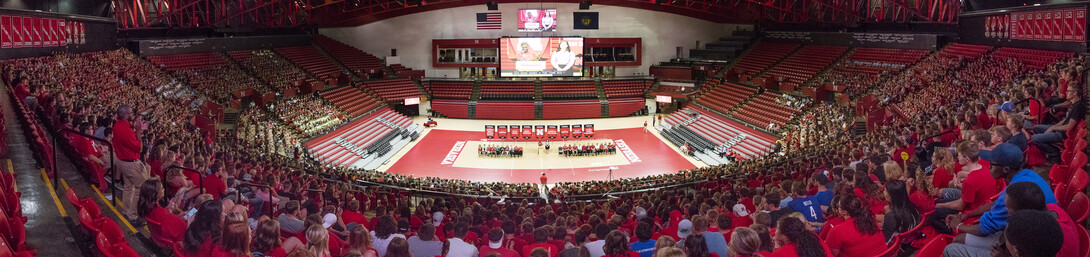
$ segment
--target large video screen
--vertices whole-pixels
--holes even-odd
[[[518,11],[518,32],[547,32],[556,30],[557,18],[557,14],[556,9],[522,9]]]
[[[512,37],[500,39],[500,76],[505,77],[543,77],[566,76],[582,76],[583,60],[583,38],[579,37]]]

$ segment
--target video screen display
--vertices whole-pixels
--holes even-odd
[[[584,39],[580,37],[514,37],[500,39],[500,77],[547,77],[570,76],[582,76]]]
[[[518,32],[550,32],[556,30],[557,18],[557,14],[556,9],[522,9],[518,11]]]

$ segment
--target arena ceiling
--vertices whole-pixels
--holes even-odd
[[[577,3],[589,1],[594,5],[620,6],[672,13],[716,22],[733,23],[821,23],[852,25],[868,22],[888,22],[955,23],[962,4],[960,0],[542,0],[537,1],[517,0],[112,0],[115,15],[121,30],[166,27],[191,28],[277,27],[313,26],[324,27],[350,27],[408,14],[449,8],[479,5],[483,12],[487,3]]]

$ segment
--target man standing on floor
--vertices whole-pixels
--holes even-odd
[[[123,200],[124,208],[123,212],[127,219],[136,226],[142,226],[143,222],[138,220],[137,209],[137,203],[139,195],[138,188],[149,176],[149,166],[139,159],[142,145],[136,131],[134,131],[130,120],[133,116],[133,110],[128,104],[119,106],[117,113],[117,119],[114,124],[113,130],[114,136],[112,143],[115,153],[115,168],[124,178]]]

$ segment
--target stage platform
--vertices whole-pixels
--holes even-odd
[[[642,117],[582,120],[576,122],[566,121],[532,121],[533,123],[564,124],[594,123],[596,127],[595,135],[592,139],[569,140],[552,140],[550,150],[538,149],[537,141],[484,139],[483,125],[500,122],[481,120],[439,120],[440,127],[426,129],[423,137],[415,142],[408,151],[403,149],[397,162],[383,168],[386,172],[410,175],[417,177],[436,177],[450,179],[461,179],[483,182],[538,183],[541,172],[547,173],[549,183],[600,180],[608,179],[612,168],[613,179],[640,177],[650,175],[669,174],[703,165],[693,159],[684,157],[671,145],[661,140],[656,131],[642,129],[642,121],[649,120],[650,116]],[[599,143],[611,140],[618,148],[617,154],[596,156],[562,157],[557,152],[556,147],[571,144]],[[482,157],[477,154],[477,145],[491,143],[501,145],[518,145],[524,148],[524,157]],[[517,122],[505,121],[501,124],[522,124]],[[479,124],[476,130],[472,124]]]

